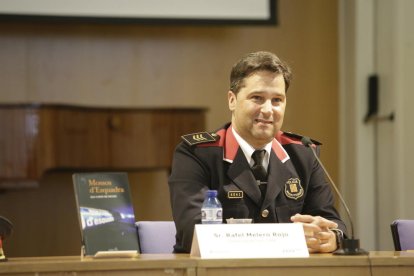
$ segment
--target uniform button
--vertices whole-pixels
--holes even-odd
[[[270,212],[266,209],[264,210],[263,210],[261,214],[263,218],[264,218],[268,217],[269,213]]]

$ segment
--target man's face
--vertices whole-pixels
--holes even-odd
[[[276,134],[281,128],[283,121],[286,104],[285,84],[283,75],[276,73],[265,71],[258,71],[244,79],[244,85],[240,90],[237,95],[230,91],[228,93],[228,98],[229,108],[232,113],[232,125],[236,132],[250,144],[257,149],[272,141]]]

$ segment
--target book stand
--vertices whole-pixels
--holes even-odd
[[[108,251],[99,251],[94,255],[85,255],[85,248],[83,245],[81,248],[81,259],[94,258],[135,258],[139,256],[139,252],[134,250]]]

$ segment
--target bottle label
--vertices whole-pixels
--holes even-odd
[[[222,222],[222,208],[204,208],[201,210],[202,218],[202,223],[205,224],[221,224]]]

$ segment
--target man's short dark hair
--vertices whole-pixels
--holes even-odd
[[[292,76],[290,67],[273,53],[264,51],[259,51],[248,54],[241,58],[238,62],[234,64],[230,76],[230,89],[233,93],[237,94],[244,85],[244,79],[256,72],[261,71],[268,71],[282,74],[285,82],[286,93],[289,87]]]

